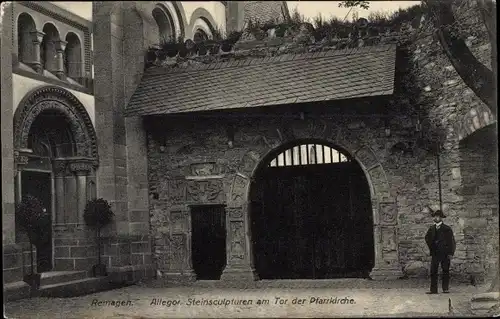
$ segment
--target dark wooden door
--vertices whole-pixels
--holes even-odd
[[[254,244],[254,259],[257,270],[261,278],[293,278],[312,279],[363,276],[371,269],[373,256],[373,226],[368,185],[361,169],[355,164],[350,162],[296,167],[269,167],[256,182],[253,186],[261,189],[259,203],[252,206],[252,237]]]
[[[191,212],[192,230],[192,259],[193,267],[198,279],[205,280],[219,280],[226,263],[226,232],[225,211],[223,206],[199,206],[192,208]]]
[[[37,266],[38,272],[50,271],[52,267],[52,214],[51,209],[52,205],[51,182],[51,177],[50,173],[29,171],[22,171],[22,192],[23,196],[27,195],[31,195],[39,199],[48,213],[46,218],[41,221],[41,232],[34,242],[37,250]]]

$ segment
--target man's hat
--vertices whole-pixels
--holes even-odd
[[[432,212],[431,211],[431,216],[433,217],[438,216],[442,218],[445,218],[446,217],[441,210],[437,210]]]

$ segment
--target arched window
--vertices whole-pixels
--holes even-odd
[[[45,34],[41,46],[41,62],[44,68],[49,71],[57,71],[57,59],[56,44],[60,39],[59,33],[55,26],[50,23],[44,25],[43,31]]]
[[[73,79],[77,79],[82,77],[82,52],[81,54],[82,49],[80,40],[76,34],[71,32],[67,34],[66,39],[65,39],[67,43],[64,56],[65,58],[65,69],[67,76]]]
[[[196,43],[204,41],[209,39],[209,37],[205,31],[201,29],[197,29],[195,33],[194,32],[193,41]]]
[[[164,41],[168,41],[175,38],[175,28],[173,22],[173,20],[168,11],[164,10],[160,7],[156,7],[152,12],[153,17],[155,20],[158,26],[159,35],[159,39],[160,43]]]
[[[19,16],[17,25],[18,39],[18,58],[20,62],[27,64],[31,63],[35,60],[33,56],[34,52],[33,47],[33,41],[35,36],[34,33],[36,31],[36,27],[33,18],[29,14],[25,13],[21,13]]]
[[[302,165],[324,164],[328,164],[345,162],[349,162],[351,161],[350,157],[331,147],[319,144],[301,144],[286,150],[278,155],[269,163],[269,167],[297,166]]]

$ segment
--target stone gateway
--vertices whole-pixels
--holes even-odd
[[[490,109],[470,91],[439,49],[430,68],[423,50],[436,46],[431,37],[419,38],[406,47],[401,30],[382,32],[375,26],[354,23],[348,38],[319,37],[307,22],[285,30],[281,28],[292,21],[285,1],[215,1],[209,7],[195,2],[94,2],[91,23],[52,4],[27,1],[5,7],[2,37],[2,49],[2,155],[2,189],[4,288],[10,299],[24,297],[36,289],[42,295],[54,295],[51,284],[90,279],[96,287],[131,283],[150,278],[174,285],[200,280],[234,281],[236,286],[263,279],[299,279],[368,278],[379,280],[428,276],[429,257],[423,238],[429,225],[427,206],[442,205],[456,238],[456,252],[450,268],[452,280],[478,282],[492,278],[498,271],[498,182],[496,120]],[[28,194],[38,197],[52,217],[44,223],[44,238],[31,248],[23,231],[16,224],[15,204]],[[99,250],[94,231],[84,223],[83,212],[89,199],[107,199],[115,215],[112,224],[102,230],[103,242]],[[41,288],[30,287],[22,280],[30,273],[29,252],[36,252],[35,270],[42,274]],[[353,300],[343,296],[306,299],[310,304],[353,304]],[[89,279],[99,251],[107,269],[107,277]],[[191,305],[247,304],[247,300],[192,300]],[[478,40],[470,45],[475,54],[488,58],[488,46]],[[440,147],[436,149],[426,135],[437,132]],[[418,18],[411,28],[423,28],[427,20]],[[252,21],[273,21],[255,28]],[[157,299],[151,304],[164,306],[165,300]],[[171,42],[158,43],[160,39],[182,39]]]

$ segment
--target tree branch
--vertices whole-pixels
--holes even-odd
[[[483,102],[488,106],[496,118],[497,112],[497,108],[495,100],[495,78],[494,71],[490,70],[475,57],[470,50],[463,39],[459,38],[453,31],[453,26],[456,22],[452,9],[453,0],[424,0],[430,10],[436,30],[436,34],[443,48],[444,52],[462,79]]]

